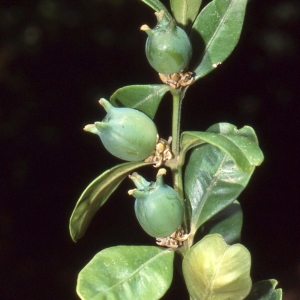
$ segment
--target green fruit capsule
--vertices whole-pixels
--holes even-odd
[[[130,108],[117,108],[112,106],[110,102],[102,98],[99,102],[104,108],[106,110],[107,114],[102,122],[98,122],[85,126],[84,130],[97,134],[100,138],[105,148],[113,155],[123,160],[130,161],[140,161],[145,159],[150,156],[152,152],[155,148],[157,136],[157,130],[153,121],[145,114],[137,110]]]
[[[137,188],[138,189],[130,190],[128,193],[136,198],[135,203],[135,213],[138,220],[143,229],[151,236],[157,238],[163,238],[169,236],[178,229],[178,227],[182,224],[184,211],[183,207],[183,203],[178,193],[172,188],[164,183],[162,176],[166,174],[166,169],[159,169],[156,182],[152,182],[150,183],[136,173],[134,173],[128,177],[133,181]]]
[[[145,49],[147,58],[151,66],[159,73],[167,75],[182,71],[187,67],[192,56],[192,49],[190,41],[185,31],[176,25],[175,20],[173,19],[169,21],[164,17],[164,11],[156,13],[158,23],[154,29],[150,29],[147,25],[144,25],[140,28],[147,33],[148,37]]]

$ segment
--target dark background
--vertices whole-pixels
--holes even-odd
[[[81,129],[87,124],[102,119],[105,114],[97,102],[101,96],[107,98],[117,89],[125,85],[159,83],[157,75],[147,62],[144,53],[145,33],[138,29],[143,23],[153,27],[156,22],[152,10],[138,0],[97,0],[75,1],[42,0],[38,1],[1,1],[0,12],[0,132],[1,154],[0,168],[1,180],[0,233],[1,293],[4,299],[78,299],[75,292],[77,274],[96,253],[106,247],[117,245],[152,245],[154,241],[139,229],[133,210],[133,199],[127,196],[126,191],[133,186],[126,181],[96,216],[85,236],[74,245],[68,232],[68,221],[78,197],[88,184],[103,171],[120,162],[105,152],[97,136],[86,133]],[[285,292],[285,300],[300,299],[300,231],[299,155],[299,31],[300,9],[298,1],[290,0],[249,0],[245,23],[239,44],[230,57],[218,69],[199,81],[188,90],[183,107],[182,130],[203,130],[217,122],[229,122],[241,127],[249,124],[256,130],[266,161],[256,170],[248,187],[239,197],[244,213],[243,242],[252,254],[252,281],[276,278]],[[167,137],[170,133],[169,119],[170,98],[166,97],[156,118],[161,135]],[[188,299],[177,274],[173,286],[163,299]]]

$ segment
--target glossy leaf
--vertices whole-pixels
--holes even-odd
[[[158,0],[140,0],[149,6],[150,7],[157,12],[161,11],[159,10],[164,10],[166,18],[171,21],[172,17],[171,15],[165,6]]]
[[[196,80],[204,76],[213,70],[216,66],[224,61],[231,53],[235,47],[239,39],[241,33],[246,7],[248,0],[214,0],[204,7],[198,16],[192,28],[191,35],[191,39],[194,51],[194,57],[201,57],[201,59],[196,65],[194,71],[196,74]],[[204,47],[200,49],[198,45],[200,45],[204,42]]]
[[[106,202],[109,197],[115,190],[128,174],[137,168],[150,164],[143,162],[130,162],[128,163],[120,164],[106,171],[89,184],[80,197],[75,207],[71,216],[69,226],[70,234],[74,242],[75,242],[84,235],[92,219],[101,206]]]
[[[281,300],[282,298],[282,290],[280,289],[275,289],[275,288],[278,283],[276,280],[272,279],[268,280],[259,281],[253,285],[250,294],[244,299],[247,300]]]
[[[185,197],[189,200],[192,209],[191,222],[191,232],[195,233],[198,228],[207,221],[236,200],[238,196],[247,185],[250,178],[254,170],[253,166],[251,172],[245,172],[241,171],[227,154],[214,146],[209,144],[205,144],[193,150],[187,163],[184,178],[184,183]]]
[[[104,300],[108,299],[121,300],[135,300],[137,299],[150,300],[160,299],[168,289],[172,281],[174,252],[162,248],[151,246],[118,246],[105,249],[97,254],[84,268],[79,274],[77,288],[77,292],[81,299],[86,300]]]
[[[240,242],[243,219],[243,214],[240,205],[238,201],[234,201],[234,202],[226,207],[202,225],[199,229],[202,237],[209,234],[217,233],[221,235],[224,239],[227,244],[232,244]]]
[[[170,0],[171,9],[173,13],[175,19],[178,24],[187,31],[188,31],[191,26],[196,18],[198,14],[202,1],[203,0]]]
[[[249,251],[242,244],[236,244],[231,246],[227,245],[221,235],[217,234],[213,234],[205,237],[191,248],[184,258],[183,263],[183,273],[187,288],[192,299],[211,300],[244,299],[250,291],[251,287],[250,269],[251,263],[251,259]]]
[[[156,85],[136,85],[126,86],[117,90],[110,98],[111,103],[115,106],[122,107],[126,107],[133,108],[139,110],[143,112],[153,119],[155,115],[161,100],[165,94],[170,89],[168,85],[162,84],[158,84]]]
[[[245,126],[239,130],[234,125],[227,123],[219,123],[208,128],[206,132],[195,132],[191,131],[183,132],[181,136],[181,143],[182,155],[183,159],[188,150],[196,146],[206,143],[213,145],[219,148],[230,156],[238,167],[245,172],[251,172],[253,166],[257,166],[261,164],[263,160],[263,154],[258,145],[256,134],[252,128],[248,126]]]

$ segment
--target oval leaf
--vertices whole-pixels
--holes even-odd
[[[197,65],[194,71],[196,74],[196,80],[204,76],[210,72],[227,58],[231,53],[235,47],[239,39],[243,23],[247,1],[249,0],[213,0],[200,12],[192,28],[191,35],[191,39],[194,53],[194,57],[201,57],[201,61]],[[199,49],[199,45],[203,45],[203,41],[205,46]]]
[[[171,9],[176,20],[178,24],[188,32],[190,28],[197,16],[202,2],[202,0],[170,0]]]
[[[171,14],[169,12],[163,4],[158,0],[140,0],[149,6],[150,7],[157,12],[161,11],[159,10],[164,10],[166,18],[169,20],[173,19],[172,18]]]
[[[84,268],[79,274],[77,288],[77,292],[81,299],[86,300],[104,300],[108,299],[121,300],[138,300],[136,299],[151,300],[160,299],[168,289],[172,281],[174,252],[172,251],[152,246],[118,246],[105,249],[97,254]]]
[[[75,207],[71,216],[69,226],[70,234],[74,242],[75,242],[84,235],[92,219],[101,206],[106,202],[109,197],[129,173],[137,168],[150,164],[143,162],[130,162],[128,163],[120,164],[106,171],[89,184],[80,197]]]
[[[250,126],[246,126],[239,130],[234,125],[227,123],[219,123],[208,128],[206,132],[198,132],[188,131],[182,133],[181,138],[182,159],[183,159],[187,151],[193,147],[206,143],[216,146],[229,155],[240,169],[246,172],[251,172],[253,166],[257,166],[261,164],[264,158],[262,152],[257,143],[257,139],[254,131]]]
[[[244,299],[247,300],[281,300],[282,298],[282,290],[280,289],[275,289],[275,288],[278,283],[276,280],[272,279],[268,280],[259,281],[253,285],[250,294]]]
[[[251,287],[250,269],[251,263],[250,253],[243,245],[237,244],[230,246],[226,244],[221,236],[217,234],[213,234],[205,237],[199,242],[192,247],[183,260],[183,274],[190,295],[192,299],[213,300],[244,299],[250,291]]]
[[[244,172],[237,168],[232,159],[224,152],[212,145],[206,144],[193,150],[186,166],[184,177],[184,189],[186,198],[189,200],[192,209],[191,224],[191,232],[194,234],[199,227],[219,212],[236,200],[238,196],[247,185],[255,168],[253,166],[251,172]]]
[[[200,229],[201,235],[203,237],[209,234],[217,233],[221,235],[224,239],[227,244],[232,244],[240,242],[243,219],[243,215],[239,201],[235,201],[229,205],[218,213],[213,217],[202,225]]]
[[[161,100],[165,93],[170,90],[169,86],[162,84],[156,85],[136,85],[126,86],[117,90],[110,98],[111,103],[116,106],[121,107],[128,107],[132,108],[137,109],[143,112],[153,119],[155,115]]]

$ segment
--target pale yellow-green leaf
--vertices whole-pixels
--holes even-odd
[[[183,262],[183,273],[187,288],[192,299],[199,300],[226,300],[230,299],[234,300],[243,299],[247,296],[251,289],[252,283],[250,276],[250,272],[251,260],[249,251],[242,244],[235,244],[231,246],[227,245],[221,235],[217,234],[212,234],[205,237],[191,248],[191,249],[186,255]]]

